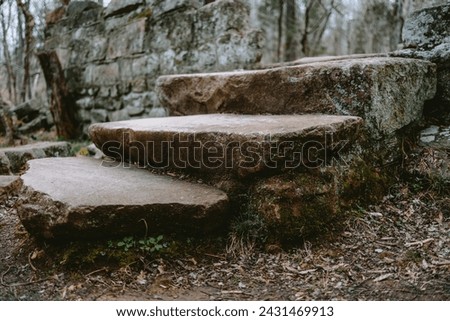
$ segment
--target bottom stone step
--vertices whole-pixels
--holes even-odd
[[[195,235],[216,232],[227,220],[228,197],[224,192],[209,186],[181,181],[165,176],[154,175],[145,170],[121,164],[81,157],[79,158],[48,158],[29,161],[29,170],[22,176],[23,184],[18,204],[18,214],[25,228],[32,234],[40,238],[51,239],[82,239],[111,237],[135,234],[144,236],[146,233]]]

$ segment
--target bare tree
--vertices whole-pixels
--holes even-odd
[[[25,42],[24,65],[24,70],[23,83],[21,93],[21,98],[24,102],[27,98],[31,98],[30,70],[30,59],[34,49],[33,45],[34,41],[33,31],[35,26],[35,20],[30,10],[30,5],[29,1],[23,3],[22,0],[16,0],[16,4],[21,11],[25,18]]]
[[[340,13],[338,6],[339,1],[335,0],[330,0],[326,1],[322,0],[305,0],[305,9],[304,13],[301,43],[302,47],[302,53],[306,56],[313,56],[321,53],[321,42],[331,16],[335,12]]]
[[[44,51],[37,54],[43,71],[47,86],[47,89],[50,94],[50,109],[54,119],[58,136],[65,139],[73,139],[78,137],[80,133],[77,125],[75,100],[71,95],[68,88],[62,67],[58,57],[55,51]]]
[[[298,32],[296,2],[295,0],[286,0],[286,16],[285,23],[286,35],[285,50],[285,54],[284,61],[291,61],[297,59],[298,54],[297,49],[296,35]]]
[[[278,61],[281,61],[281,52],[282,44],[283,30],[283,26],[284,6],[284,0],[279,0],[279,7],[278,26],[278,34],[277,53],[277,57]]]
[[[12,117],[11,117],[8,104],[6,103],[0,95],[0,121],[4,131],[5,132],[6,144],[10,146],[14,145],[14,129]]]
[[[7,88],[10,99],[16,101],[17,92],[16,75],[13,69],[13,64],[10,51],[10,47],[8,41],[8,34],[11,24],[11,3],[9,3],[10,7],[6,10],[2,10],[1,6],[7,1],[4,0],[0,0],[0,23],[2,35],[3,55],[7,76]]]

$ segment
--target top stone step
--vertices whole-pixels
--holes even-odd
[[[161,76],[157,82],[157,90],[161,103],[169,110],[171,115],[185,115],[218,113],[264,114],[305,114],[316,113],[358,116],[364,118],[372,136],[377,139],[393,133],[421,117],[424,101],[434,97],[436,89],[436,73],[434,64],[420,60],[382,57],[323,61],[306,64],[251,71],[241,71],[201,74],[190,74]]]

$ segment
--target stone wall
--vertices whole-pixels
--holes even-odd
[[[405,49],[391,53],[392,56],[422,59],[430,61],[437,65],[437,92],[435,98],[426,106],[426,110],[436,118],[440,118],[450,113],[450,9],[450,5],[445,5],[427,8],[414,12],[405,22],[403,33],[403,40],[405,45]]]
[[[47,17],[45,50],[56,50],[62,65],[71,91],[77,98],[77,104],[80,109],[80,121],[85,131],[90,123],[167,115],[167,111],[159,105],[154,90],[155,81],[160,75],[182,73],[188,73],[229,70],[253,67],[261,60],[263,41],[261,32],[250,27],[248,6],[237,0],[218,0],[206,5],[204,0],[114,0],[105,8],[91,1],[74,1],[67,7],[58,8]]]

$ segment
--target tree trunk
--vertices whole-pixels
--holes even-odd
[[[5,133],[6,143],[9,147],[14,145],[14,127],[12,118],[10,114],[8,105],[4,102],[1,96],[0,97],[0,120]]]
[[[308,40],[310,29],[310,21],[311,15],[310,17],[311,12],[314,2],[311,0],[306,2],[306,6],[304,20],[304,30],[301,41],[302,49],[302,51],[305,56],[309,56],[310,55],[309,42],[309,38]]]
[[[50,109],[53,116],[57,131],[58,136],[65,139],[77,139],[80,133],[77,124],[77,119],[76,115],[77,109],[75,101],[70,93],[69,93],[61,64],[55,51],[45,51],[37,54],[41,67],[43,71],[50,97]]]
[[[7,19],[6,18],[4,11],[0,9],[0,16],[1,20],[0,22],[2,30],[2,36],[3,52],[7,74],[7,83],[9,98],[9,100],[16,102],[18,97],[16,97],[17,93],[16,76],[13,69],[12,61],[8,42],[7,38],[8,30],[10,26],[6,24],[7,20],[9,25],[10,19]]]
[[[295,0],[286,0],[286,19],[285,23],[286,27],[285,59],[285,61],[294,61],[297,57],[297,45],[295,37],[296,37],[297,31],[296,2]]]
[[[321,19],[318,23],[318,27],[317,36],[313,45],[312,52],[313,55],[321,54],[321,52],[319,49],[322,43],[322,40],[325,32],[328,27],[328,24],[330,20],[330,18],[332,14],[335,9],[335,5],[334,0],[331,0],[328,8],[322,5],[323,9],[324,9],[325,13],[321,18]]]
[[[281,51],[282,43],[283,29],[283,25],[284,5],[284,0],[280,0],[279,3],[279,8],[278,27],[278,34],[277,53],[277,61],[280,62],[281,60]]]
[[[22,102],[31,97],[30,74],[30,59],[33,49],[34,38],[33,33],[34,28],[35,24],[35,20],[33,16],[30,11],[28,1],[26,4],[20,0],[16,0],[17,6],[19,7],[25,18],[25,43],[24,66],[24,70],[23,85],[21,93]]]

